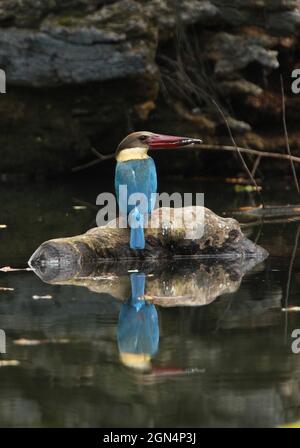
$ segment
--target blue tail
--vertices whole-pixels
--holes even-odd
[[[133,249],[143,249],[145,248],[144,229],[141,227],[135,229],[133,228],[131,229],[130,240],[130,248]]]
[[[143,228],[144,223],[144,219],[143,214],[142,215],[136,206],[131,214],[130,219],[131,232],[130,235],[130,248],[133,249],[143,249],[145,248],[144,227]]]

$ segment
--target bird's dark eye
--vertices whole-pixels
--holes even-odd
[[[147,138],[147,136],[143,135],[141,137],[140,135],[140,140],[143,141],[145,141]]]

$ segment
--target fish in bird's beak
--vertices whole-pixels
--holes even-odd
[[[190,145],[197,144],[201,144],[203,140],[186,137],[174,136],[166,135],[156,134],[147,138],[147,142],[149,146],[149,149],[170,149],[181,148]]]

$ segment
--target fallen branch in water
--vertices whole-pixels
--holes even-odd
[[[29,268],[11,268],[10,266],[7,266],[0,268],[0,272],[7,272],[24,271],[30,271],[33,269]]]
[[[244,207],[237,210],[233,210],[225,213],[222,215],[231,217],[240,216],[263,216],[266,218],[281,217],[285,217],[300,216],[300,205],[281,205],[279,206],[267,206],[263,208],[261,207]]]
[[[300,217],[296,216],[297,217],[291,217],[279,219],[264,219],[264,225],[285,224],[286,224],[298,222],[300,221]],[[247,223],[241,222],[240,223],[241,228],[242,230],[256,226],[261,226],[261,220],[255,220],[257,221],[252,221]]]

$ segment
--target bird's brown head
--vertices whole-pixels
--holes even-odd
[[[147,154],[148,150],[161,149],[171,149],[182,148],[190,145],[202,143],[202,140],[193,138],[158,134],[146,131],[138,131],[130,134],[124,138],[118,146],[116,153],[116,159],[119,161],[147,158]]]

